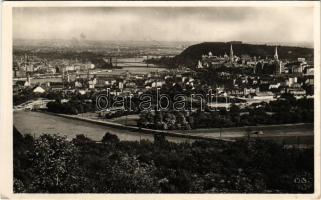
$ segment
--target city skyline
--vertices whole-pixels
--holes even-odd
[[[320,145],[320,130],[318,121],[320,96],[319,80],[320,70],[319,41],[320,4],[316,2],[206,2],[187,2],[47,2],[43,3],[19,2],[6,3],[3,16],[9,16],[4,25],[3,66],[3,91],[7,93],[1,100],[4,110],[3,124],[5,135],[5,150],[11,154],[1,162],[8,165],[3,177],[9,198],[16,195],[99,194],[145,194],[183,194],[192,200],[194,194],[206,194],[210,198],[223,194],[287,195],[294,198],[304,195],[320,195],[316,162],[320,164],[320,157],[315,157]]]

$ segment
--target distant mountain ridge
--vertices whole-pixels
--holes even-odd
[[[190,46],[187,48],[180,54],[175,57],[176,61],[180,64],[191,64],[196,62],[201,59],[202,55],[207,55],[211,51],[213,56],[224,56],[225,52],[228,56],[230,52],[230,47],[231,43],[233,47],[233,52],[235,56],[247,55],[259,57],[263,58],[268,57],[273,57],[275,50],[275,46],[263,44],[248,44],[240,42],[232,42],[206,42]],[[278,53],[279,59],[295,60],[299,57],[304,57],[309,60],[313,60],[313,48],[298,47],[288,46],[278,46]]]

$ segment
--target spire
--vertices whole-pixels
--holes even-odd
[[[233,52],[233,48],[231,43],[230,48],[230,61],[233,62],[233,56],[234,58]]]
[[[202,62],[199,60],[198,63],[198,68],[203,68]]]
[[[275,50],[274,59],[277,60],[278,60],[278,56],[277,47],[276,45]]]

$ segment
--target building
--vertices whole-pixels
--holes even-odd
[[[231,43],[230,48],[230,59],[231,65],[234,61],[233,48]]]
[[[297,58],[298,62],[305,62],[307,60],[304,58],[298,58],[298,60]]]
[[[306,95],[306,91],[304,89],[300,88],[288,88],[287,91],[287,93],[293,94],[295,96],[305,96]]]
[[[253,95],[253,99],[262,100],[273,100],[274,98],[274,94],[272,92],[268,91],[266,92],[257,92]]]
[[[284,66],[282,62],[282,61],[279,60],[278,51],[277,46],[275,47],[274,62],[275,66],[275,70],[274,70],[276,75],[278,75],[284,72]]]
[[[154,81],[156,82],[152,82],[151,87],[155,87],[154,88],[156,87],[158,88],[163,87],[161,86],[165,84],[165,81]]]
[[[33,91],[35,93],[43,93],[46,91],[40,86],[38,86],[34,88]]]
[[[276,45],[275,50],[274,58],[277,62],[279,60],[278,56],[277,47]]]
[[[52,91],[53,89],[54,91],[57,90],[63,90],[64,88],[64,83],[62,82],[50,82],[49,85]]]
[[[27,79],[24,83],[23,85],[24,87],[28,87],[31,86],[30,74],[29,76],[28,74]]]
[[[305,83],[307,85],[314,85],[314,77],[312,76],[308,76],[305,80],[304,84]]]
[[[89,78],[88,85],[89,89],[94,89],[96,84],[97,84],[97,80],[95,76],[94,78],[90,79]]]
[[[286,79],[286,85],[290,87],[292,87],[296,82],[297,84],[297,77],[289,77],[287,81]]]
[[[281,85],[281,83],[277,83],[273,84],[270,84],[269,86],[269,90],[274,89],[278,89]]]
[[[80,81],[76,80],[75,83],[75,87],[77,88],[81,88],[83,85]]]
[[[82,90],[78,90],[78,93],[81,95],[85,95],[86,93],[86,91],[81,89]]]
[[[303,72],[303,66],[301,65],[296,65],[292,67],[292,73],[299,73],[299,74]]]
[[[203,68],[203,67],[202,63],[199,59],[197,68]]]
[[[305,68],[304,71],[304,75],[308,76],[313,75],[314,75],[314,68],[309,66]]]

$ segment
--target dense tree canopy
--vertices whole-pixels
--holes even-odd
[[[267,102],[256,103],[241,109],[240,107],[232,103],[229,109],[221,108],[217,111],[209,110],[192,112],[180,111],[162,111],[154,113],[146,112],[141,112],[138,126],[157,129],[168,129],[173,130],[178,129],[185,130],[201,128],[210,128],[235,127],[265,125],[276,124],[301,123],[314,123],[314,100],[305,98],[297,99],[291,94],[283,94],[280,99],[266,103]]]
[[[37,192],[62,193],[68,192],[87,193],[201,193],[235,192],[260,193],[273,192],[302,193],[313,192],[313,150],[285,149],[272,142],[257,140],[243,140],[232,143],[222,141],[218,142],[196,141],[192,143],[173,143],[158,139],[155,143],[143,140],[139,142],[119,141],[117,137],[107,133],[104,137],[102,143],[93,141],[83,135],[79,135],[71,141],[58,135],[49,135],[45,134],[35,139],[28,135],[23,136],[14,128],[14,192],[20,192],[33,193]],[[306,184],[294,184],[294,180],[305,178]]]

